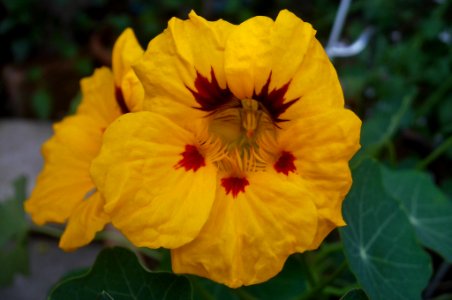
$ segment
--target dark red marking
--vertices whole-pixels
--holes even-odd
[[[283,174],[287,175],[291,172],[295,172],[296,168],[294,162],[296,158],[295,157],[292,153],[286,151],[282,151],[281,155],[274,165],[275,170],[279,173],[283,173]]]
[[[201,106],[196,108],[207,112],[211,112],[225,106],[231,102],[238,100],[228,88],[221,88],[218,83],[213,68],[211,68],[211,82],[197,71],[196,72],[197,76],[194,83],[196,91],[188,87],[186,88],[189,89],[196,101]],[[263,106],[270,116],[274,123],[287,121],[287,120],[279,118],[289,107],[299,100],[299,98],[287,101],[286,102],[285,95],[290,85],[290,81],[278,88],[269,91],[269,86],[271,81],[272,73],[270,72],[269,77],[259,93],[254,92],[252,98],[262,104]]]
[[[245,187],[249,185],[249,181],[245,178],[235,177],[229,177],[227,178],[222,178],[221,181],[221,185],[225,188],[226,194],[232,193],[233,198],[234,197],[235,199],[240,192],[245,192]]]
[[[125,114],[130,112],[129,108],[128,108],[123,95],[122,89],[119,87],[115,87],[115,95],[116,101],[120,109],[122,114]]]
[[[176,169],[181,167],[185,167],[185,171],[193,170],[195,172],[200,168],[204,166],[205,166],[205,160],[201,153],[198,150],[196,146],[190,145],[186,145],[185,147],[185,151],[181,153],[182,157],[182,159],[177,163],[175,167]]]
[[[291,100],[286,102],[285,95],[288,89],[291,82],[290,81],[279,88],[276,88],[269,92],[269,87],[271,80],[272,74],[271,72],[268,78],[261,91],[257,95],[254,91],[253,99],[261,103],[265,108],[274,122],[282,122],[288,120],[280,119],[279,116],[284,112],[300,98]]]
[[[192,88],[187,87],[195,98],[196,102],[201,106],[197,108],[203,111],[210,112],[215,110],[226,104],[235,98],[228,88],[222,89],[219,85],[214,72],[213,68],[211,68],[211,81],[209,82],[208,78],[203,76],[197,70],[196,72],[197,76],[194,83],[196,91],[191,89]]]

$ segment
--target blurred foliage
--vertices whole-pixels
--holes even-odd
[[[352,164],[355,184],[344,205],[348,226],[341,230],[342,243],[335,231],[317,252],[292,256],[279,276],[261,285],[232,290],[207,280],[189,276],[195,299],[260,299],[280,297],[287,299],[336,299],[343,295],[345,299],[367,299],[366,294],[373,299],[397,299],[399,292],[410,299],[418,299],[423,288],[425,297],[441,299],[452,292],[452,286],[439,288],[442,278],[436,276],[440,267],[451,260],[451,237],[450,232],[452,185],[452,21],[452,0],[353,0],[341,38],[346,43],[352,43],[365,28],[372,27],[374,32],[368,45],[362,53],[350,58],[335,58],[333,62],[343,86],[347,105],[363,119],[362,148]],[[222,18],[236,24],[256,14],[275,17],[280,9],[287,8],[306,21],[312,23],[317,32],[317,38],[325,45],[335,17],[338,1],[319,0],[314,2],[286,0],[259,1],[255,0],[221,0],[209,1],[193,0],[147,1],[143,0],[115,1],[111,0],[79,1],[57,0],[48,1],[28,0],[3,0],[0,4],[0,22],[2,83],[0,87],[0,98],[9,100],[0,103],[1,116],[14,116],[17,90],[24,90],[26,100],[21,104],[31,110],[25,116],[43,119],[59,119],[66,114],[75,112],[80,96],[78,82],[81,77],[90,75],[96,67],[110,64],[110,51],[115,40],[125,27],[133,27],[143,47],[164,28],[171,17],[185,18],[191,9],[210,20]],[[6,67],[12,66],[24,73],[24,83],[15,87],[7,77]],[[8,266],[7,281],[15,271],[26,271],[23,264]],[[66,287],[73,288],[90,277],[86,274],[77,282],[67,282]],[[162,269],[169,269],[169,255],[162,255]],[[366,202],[365,212],[372,218],[363,219],[359,208]],[[24,243],[20,224],[18,233],[20,247]],[[4,210],[15,205],[8,201],[0,207]],[[66,293],[63,282],[55,293]],[[371,242],[370,247],[363,250],[362,245]],[[129,261],[127,252],[119,256]],[[97,263],[95,273],[103,271]],[[357,230],[365,235],[353,236]],[[433,270],[433,279],[428,278]],[[388,254],[389,249],[397,249]]]
[[[27,274],[29,269],[28,262],[27,233],[28,235],[29,224],[25,219],[25,215],[23,207],[23,203],[26,197],[26,180],[23,176],[14,181],[15,195],[10,198],[0,202],[0,263],[2,270],[0,273],[0,287],[11,283],[16,273]]]

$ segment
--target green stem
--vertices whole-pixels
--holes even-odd
[[[98,232],[93,240],[98,241],[108,241],[118,245],[123,245],[129,246],[130,242],[123,236],[119,233],[113,230],[114,231],[108,230],[103,230],[105,231]]]
[[[323,245],[318,252],[315,258],[316,264],[325,261],[326,257],[327,257],[332,253],[339,252],[337,251],[342,251],[343,247],[342,242],[335,242],[333,243],[324,243]]]
[[[138,251],[142,254],[150,258],[159,262],[162,260],[162,254],[157,251],[159,250],[147,248],[140,247],[142,248],[137,248],[137,252]]]
[[[452,136],[448,138],[432,152],[429,155],[416,165],[416,169],[421,170],[425,169],[429,164],[435,160],[445,152],[448,148],[452,147]]]
[[[30,228],[31,233],[41,234],[44,235],[55,238],[59,239],[63,233],[63,231],[59,229],[48,226],[40,226],[32,225],[31,230]]]
[[[301,296],[299,299],[300,300],[317,299],[319,293],[339,276],[342,272],[346,270],[347,266],[347,262],[345,260],[330,276],[326,277],[307,293]]]
[[[389,139],[386,145],[387,150],[388,154],[389,161],[392,166],[394,166],[395,165],[397,160],[396,159],[396,153],[394,145],[392,141],[390,140]]]
[[[303,268],[306,272],[306,275],[310,286],[313,287],[317,285],[317,281],[315,276],[308,262],[307,255],[306,253],[302,254],[297,254],[297,256],[296,256],[298,260],[301,264]]]
[[[190,276],[188,276],[188,278],[194,290],[196,290],[199,296],[201,296],[203,300],[215,300],[215,298],[205,287],[198,283],[197,279]]]
[[[425,100],[423,104],[417,112],[417,117],[425,116],[425,115],[429,114],[431,110],[438,102],[442,100],[444,95],[448,90],[452,88],[452,76],[449,76],[449,77],[445,79],[439,87]]]
[[[335,296],[339,298],[346,294],[349,290],[360,288],[360,285],[358,284],[348,284],[347,286],[339,287],[337,287],[329,286],[324,289],[324,293],[327,295],[330,295]]]
[[[402,100],[401,104],[397,111],[391,116],[389,123],[386,128],[383,135],[377,143],[368,149],[369,152],[372,156],[377,157],[382,149],[382,147],[386,146],[398,129],[403,118],[408,111],[413,101],[417,94],[417,90],[413,90],[413,92],[408,93]]]

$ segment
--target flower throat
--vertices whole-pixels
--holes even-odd
[[[218,83],[213,68],[211,68],[210,80],[198,72],[194,84],[195,89],[188,87],[199,106],[193,108],[207,112],[209,141],[220,141],[224,154],[220,160],[216,161],[218,168],[223,171],[241,174],[252,171],[265,170],[267,164],[275,159],[270,146],[276,138],[279,122],[289,121],[280,119],[280,115],[299,99],[286,101],[285,95],[291,82],[270,91],[271,74],[259,93],[254,92],[251,98],[245,99],[238,99],[227,87],[223,88]]]

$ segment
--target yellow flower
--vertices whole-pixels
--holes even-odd
[[[341,204],[352,183],[348,162],[359,147],[360,120],[350,111],[345,109],[342,92],[335,71],[310,26],[288,11],[281,11],[275,21],[265,17],[252,18],[237,26],[221,21],[209,22],[191,12],[188,20],[172,19],[164,32],[151,41],[145,53],[134,68],[145,89],[144,112],[122,116],[107,129],[100,154],[93,162],[91,172],[98,188],[106,199],[105,210],[112,218],[112,223],[138,247],[164,247],[172,249],[172,264],[174,272],[197,274],[234,287],[262,282],[277,274],[290,254],[316,248],[331,230],[344,224],[341,213]]]
[[[71,250],[89,243],[94,237],[95,233],[102,229],[110,219],[103,211],[104,199],[96,189],[89,172],[90,164],[99,151],[105,129],[117,118],[125,112],[141,110],[144,91],[134,72],[131,68],[131,64],[143,54],[143,50],[139,45],[132,30],[128,28],[118,39],[113,50],[113,73],[106,67],[95,70],[94,75],[81,81],[81,89],[83,97],[75,115],[67,117],[62,121],[54,125],[54,136],[44,144],[42,151],[45,159],[44,169],[38,177],[37,183],[30,197],[25,203],[25,208],[36,224],[42,225],[48,222],[68,223],[60,242],[60,247],[66,250]]]

